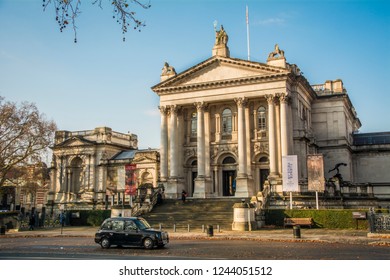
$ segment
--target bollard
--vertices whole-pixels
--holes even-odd
[[[206,226],[202,225],[202,233],[206,232],[205,231],[205,227]]]
[[[188,224],[188,232],[190,232],[190,224]]]
[[[159,227],[160,232],[162,229],[162,224],[160,222]]]
[[[176,224],[174,224],[173,227],[173,231],[176,232]]]
[[[208,225],[207,228],[207,236],[212,237],[213,235],[213,226],[212,225]]]
[[[293,226],[293,234],[294,238],[301,238],[300,227],[298,224],[297,226]]]
[[[0,235],[5,235],[7,227],[4,225],[2,226],[0,226]]]

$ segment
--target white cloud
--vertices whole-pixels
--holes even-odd
[[[158,116],[160,115],[160,111],[156,108],[157,109],[151,109],[144,111],[144,113],[145,115],[155,117],[153,116]]]
[[[254,23],[256,25],[282,25],[287,21],[284,18],[276,17],[272,18],[270,18],[262,20],[260,20]]]

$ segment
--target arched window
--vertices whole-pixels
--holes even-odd
[[[229,109],[225,109],[222,114],[222,133],[225,134],[231,134],[232,130],[232,111]]]
[[[194,111],[191,115],[191,137],[196,137],[197,135],[197,113],[195,112]]]
[[[82,159],[78,157],[75,157],[71,162],[71,187],[70,191],[74,193],[78,193],[80,190],[82,183]]]
[[[258,130],[263,131],[261,130],[266,130],[266,111],[265,107],[261,106],[260,106],[257,111],[257,118],[258,122],[257,126]]]
[[[261,163],[268,163],[268,157],[264,156],[260,158],[259,161]]]
[[[223,160],[222,164],[235,164],[236,162],[234,158],[229,156],[227,157]]]

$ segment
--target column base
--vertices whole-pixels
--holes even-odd
[[[165,194],[166,198],[171,199],[177,199],[181,197],[181,193],[184,187],[184,184],[181,178],[171,178],[167,180],[169,181],[163,183],[165,188]]]
[[[193,196],[195,198],[206,198],[211,197],[211,193],[209,193],[209,190],[211,190],[212,182],[210,178],[202,177],[200,178],[196,178],[195,181],[195,188]]]
[[[270,191],[273,192],[279,193],[283,193],[283,184],[281,176],[280,176],[276,174],[274,175],[269,175],[268,180],[270,184]]]
[[[253,180],[252,180],[247,176],[243,177],[238,176],[236,179],[236,189],[235,196],[238,197],[244,197],[246,198],[255,195]]]

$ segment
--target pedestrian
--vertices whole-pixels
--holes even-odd
[[[159,190],[157,194],[157,205],[161,205],[163,202],[163,198],[161,190]]]
[[[35,215],[32,213],[31,213],[29,221],[29,230],[34,230],[35,222]]]
[[[59,219],[61,227],[64,227],[65,223],[65,214],[66,213],[62,212],[61,211]]]
[[[181,197],[183,203],[185,203],[187,195],[187,192],[184,190],[182,190]]]

